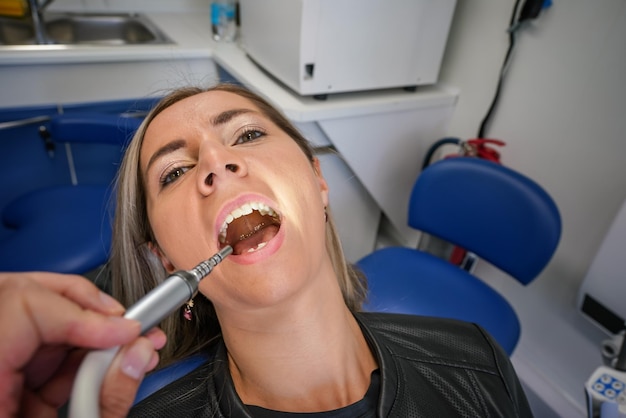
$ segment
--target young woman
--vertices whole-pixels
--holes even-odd
[[[112,264],[114,295],[127,307],[175,270],[190,269],[228,244],[235,250],[200,286],[200,293],[186,311],[165,321],[161,326],[169,339],[161,354],[161,366],[202,351],[208,358],[204,365],[141,402],[131,412],[131,416],[240,417],[305,417],[532,416],[529,406],[509,359],[489,335],[477,325],[455,321],[389,314],[359,312],[366,293],[366,283],[345,262],[328,207],[328,185],[306,140],[276,109],[250,91],[232,85],[219,85],[207,90],[188,88],[169,94],[147,117],[128,148],[120,171]]]

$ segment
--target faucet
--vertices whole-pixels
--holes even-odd
[[[38,0],[28,0],[30,10],[33,24],[33,28],[35,33],[37,44],[49,44],[53,43],[49,38],[46,31],[43,20],[43,10],[54,0],[46,0],[40,5]]]

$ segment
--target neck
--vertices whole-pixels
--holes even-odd
[[[229,355],[229,368],[237,392],[244,403],[287,412],[317,412],[335,409],[349,405],[361,399],[369,386],[371,372],[378,367],[375,359],[356,320],[343,301],[340,290],[329,297],[327,292],[324,298],[315,298],[306,303],[301,300],[287,308],[268,309],[261,317],[255,315],[254,326],[234,326],[222,323],[222,331]]]

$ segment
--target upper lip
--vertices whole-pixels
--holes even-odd
[[[227,215],[222,224],[219,231],[218,235],[218,239],[222,244],[222,236],[226,237],[226,233],[228,226],[234,219],[238,219],[239,217],[247,215],[253,212],[253,211],[257,211],[263,215],[271,214],[272,215],[277,214],[273,208],[266,204],[262,202],[256,201],[251,201],[253,202],[248,202],[237,208]]]

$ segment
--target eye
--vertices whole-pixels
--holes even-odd
[[[242,144],[254,141],[264,136],[265,136],[265,132],[259,129],[255,128],[247,128],[237,139],[234,144],[237,145]]]
[[[167,171],[161,176],[160,181],[161,187],[165,187],[174,182],[188,171],[192,167],[174,167]]]

